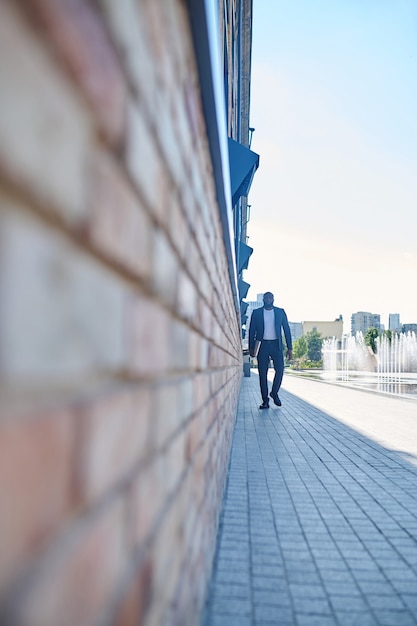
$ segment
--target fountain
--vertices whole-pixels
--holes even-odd
[[[379,374],[402,373],[406,373],[417,372],[417,343],[415,333],[407,332],[409,333],[393,334],[391,341],[386,335],[376,338],[378,368],[377,370]]]
[[[385,335],[376,338],[376,354],[365,343],[362,333],[358,333],[354,336],[345,336],[341,341],[334,338],[325,339],[322,346],[323,368],[323,378],[331,382],[348,384],[381,392],[417,398],[417,338],[414,332],[394,334],[390,337]]]

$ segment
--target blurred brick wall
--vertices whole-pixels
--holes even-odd
[[[188,625],[197,623],[210,569],[242,370],[239,328],[230,287],[187,16],[181,0],[4,0],[0,5],[0,366],[1,384],[0,447],[0,624],[9,626]]]

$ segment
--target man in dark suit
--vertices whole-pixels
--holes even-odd
[[[281,401],[278,395],[284,372],[284,364],[282,331],[284,332],[287,348],[287,359],[292,360],[292,339],[287,317],[285,310],[274,306],[274,295],[270,292],[266,292],[263,297],[264,306],[254,310],[251,317],[249,332],[249,350],[251,356],[255,356],[255,341],[261,341],[257,356],[260,387],[263,402],[259,408],[264,409],[269,408],[267,373],[270,357],[273,361],[275,374],[270,395],[276,405],[281,407]]]

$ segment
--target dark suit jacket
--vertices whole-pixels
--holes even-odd
[[[275,326],[277,337],[281,350],[283,349],[282,338],[282,331],[284,331],[287,347],[288,350],[292,350],[292,339],[287,317],[285,310],[274,306]],[[255,340],[262,340],[264,331],[264,307],[260,307],[252,312],[249,330],[249,350],[254,350]]]

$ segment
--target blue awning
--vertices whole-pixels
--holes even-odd
[[[240,274],[243,269],[247,269],[250,257],[253,252],[253,248],[252,248],[241,241],[239,243],[239,249],[238,262],[239,260],[238,274]]]
[[[240,300],[244,299],[246,296],[249,290],[250,286],[250,284],[244,281],[240,278],[239,277],[238,284],[239,296]]]
[[[240,143],[228,137],[230,173],[232,193],[232,205],[234,206],[242,196],[247,196],[255,173],[259,165],[259,155]]]

